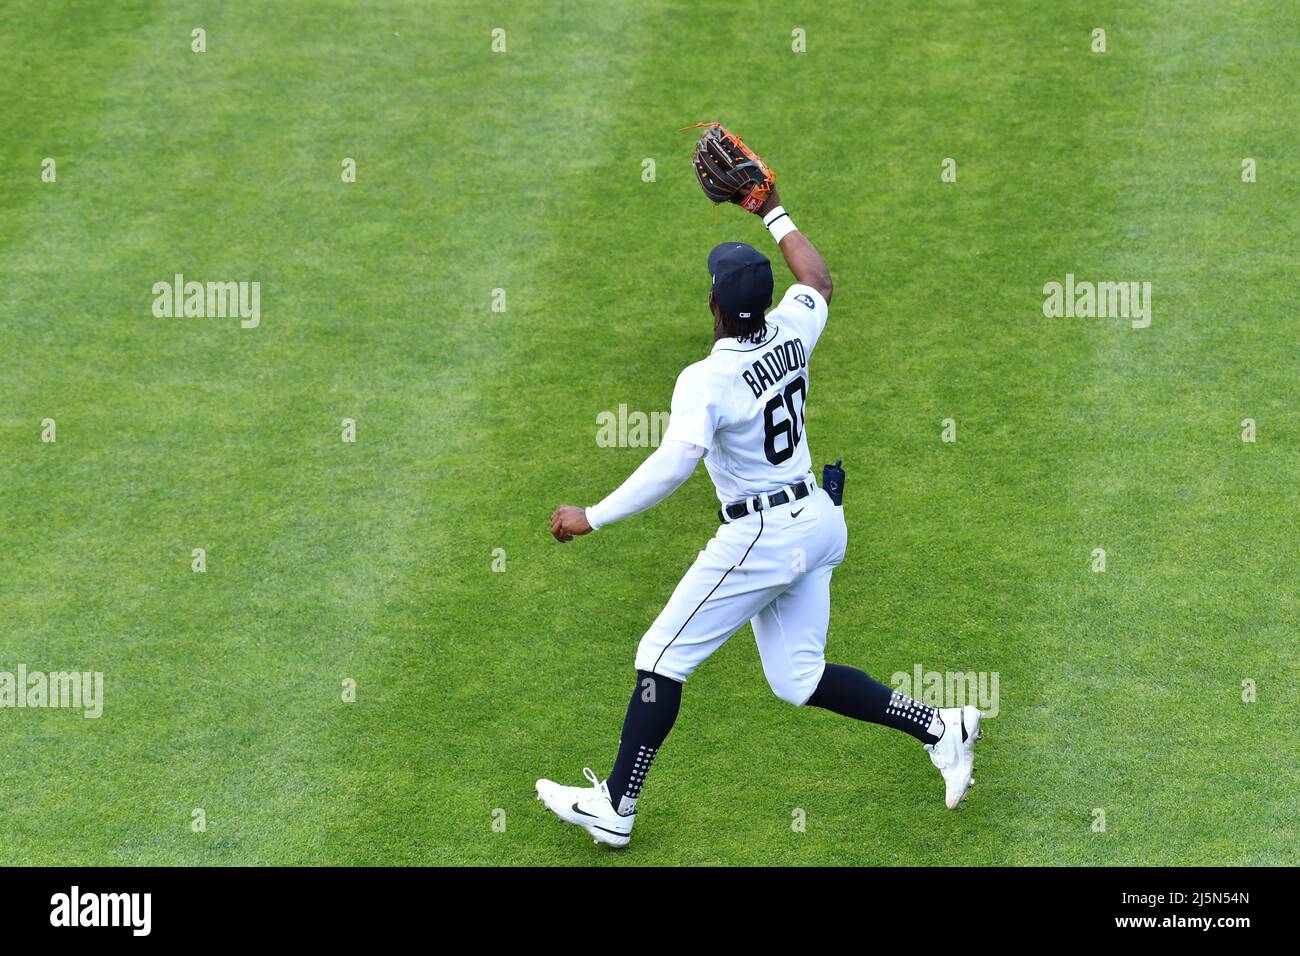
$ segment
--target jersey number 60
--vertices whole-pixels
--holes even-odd
[[[765,435],[764,448],[767,460],[775,466],[791,458],[802,436],[801,417],[805,406],[806,394],[806,381],[802,375],[789,383],[782,393],[775,394],[767,403],[764,410]],[[784,410],[786,414],[778,421],[776,416]],[[778,448],[778,438],[783,439],[782,447]],[[798,393],[798,407],[794,401]]]

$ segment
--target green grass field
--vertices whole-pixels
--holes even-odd
[[[0,16],[0,669],[103,671],[104,714],[0,708],[0,864],[1295,864],[1300,856],[1298,592],[1300,142],[1296,6],[1276,2],[757,4],[731,19],[696,3],[16,2]],[[689,681],[678,724],[648,780],[633,846],[606,853],[547,816],[532,794],[538,775],[579,783],[584,764],[608,773],[632,680],[635,643],[711,532],[716,501],[703,469],[658,509],[562,548],[547,533],[553,506],[595,502],[633,470],[648,449],[597,447],[597,415],[611,409],[666,410],[676,374],[710,347],[705,252],[726,238],[777,252],[754,218],[706,203],[690,171],[691,123],[717,117],[738,131],[776,168],[786,207],[830,263],[836,290],[808,408],[814,462],[846,459],[850,556],[835,576],[828,656],[884,679],[911,669],[997,672],[1001,691],[966,808],[945,812],[939,777],[912,738],[775,699],[746,628]],[[1043,317],[1044,283],[1078,279],[1152,282],[1152,321]],[[261,322],[153,316],[153,283],[189,279],[261,282]]]

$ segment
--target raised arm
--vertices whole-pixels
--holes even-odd
[[[832,293],[832,281],[824,260],[813,244],[797,228],[787,232],[780,240],[779,245],[788,267],[798,282],[816,289],[829,305]],[[780,228],[781,223],[789,223],[789,218],[782,207],[779,193],[774,186],[765,202],[756,212],[768,228]]]

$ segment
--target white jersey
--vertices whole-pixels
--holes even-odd
[[[708,357],[685,368],[678,377],[672,399],[670,421],[663,437],[707,448],[705,462],[721,503],[726,504],[771,491],[811,477],[811,459],[805,425],[805,411],[810,385],[808,362],[827,320],[828,306],[819,292],[810,286],[795,284],[766,316],[767,333],[760,344],[730,338],[718,339]]]

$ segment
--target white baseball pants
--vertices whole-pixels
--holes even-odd
[[[664,609],[641,640],[636,657],[636,668],[682,681],[748,621],[752,626],[767,680],[778,697],[802,706],[817,688],[825,666],[824,652],[830,611],[829,588],[832,570],[844,560],[848,533],[842,512],[819,487],[809,497],[723,524],[680,581]]]

